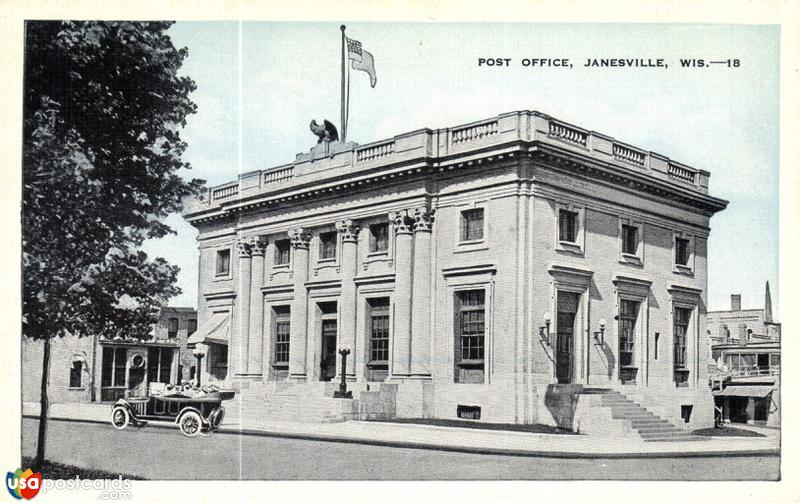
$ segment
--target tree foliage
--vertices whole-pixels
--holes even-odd
[[[156,321],[158,307],[180,291],[175,285],[178,268],[159,258],[151,260],[138,249],[145,239],[162,237],[173,231],[162,221],[171,213],[180,211],[184,198],[200,193],[202,180],[185,181],[178,171],[191,167],[180,159],[186,147],[178,133],[196,107],[188,96],[196,87],[190,78],[177,74],[188,51],[175,48],[166,31],[171,23],[155,22],[29,22],[26,27],[26,45],[24,102],[22,246],[23,276],[23,335],[37,339],[70,334],[132,335],[149,333],[149,326]]]

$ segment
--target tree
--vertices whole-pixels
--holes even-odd
[[[159,257],[151,261],[139,248],[145,239],[162,237],[174,231],[162,222],[171,213],[181,211],[183,199],[201,193],[203,180],[186,181],[178,172],[191,167],[180,159],[186,147],[179,134],[187,116],[197,109],[188,96],[195,88],[194,81],[177,73],[189,51],[175,48],[166,32],[171,22],[28,22],[26,26],[23,147],[22,258],[23,267],[22,336],[44,341],[40,420],[35,466],[44,461],[48,406],[47,391],[51,339],[64,336],[148,334],[162,304],[181,291],[175,285],[178,269]]]

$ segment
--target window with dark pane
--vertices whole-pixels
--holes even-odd
[[[481,207],[476,209],[466,210],[461,212],[461,241],[474,241],[483,239],[484,233],[484,211]]]
[[[69,381],[69,387],[73,388],[77,388],[81,387],[82,375],[83,364],[79,361],[74,361],[70,370]]]
[[[639,307],[639,302],[628,300],[621,300],[620,304],[619,321],[619,349],[620,367],[633,366],[633,359],[635,340],[635,333]]]
[[[216,275],[221,276],[227,276],[230,272],[230,249],[223,249],[217,251],[216,260]]]
[[[565,242],[573,243],[577,242],[578,222],[578,212],[561,209],[559,211],[559,240]]]
[[[274,363],[279,364],[289,364],[290,335],[290,306],[277,306],[273,308],[274,314]]]
[[[197,319],[189,319],[187,323],[188,325],[187,329],[188,335],[191,335],[197,331]]]
[[[690,256],[689,249],[689,240],[684,238],[675,238],[675,263],[679,265],[686,266],[688,265]]]
[[[126,383],[126,371],[127,349],[121,347],[115,348],[114,355],[114,379],[113,386],[124,386]]]
[[[485,294],[484,290],[465,291],[459,294],[461,302],[460,319],[461,361],[479,361],[484,359],[485,314],[484,298]]]
[[[691,313],[691,309],[685,308],[674,308],[674,315],[673,323],[674,331],[674,367],[682,369],[687,367],[687,335]]]
[[[178,334],[179,322],[178,318],[168,318],[168,338],[176,338]]]
[[[157,348],[160,349],[159,372],[159,382],[164,383],[171,383],[171,370],[172,366],[173,354],[174,350],[171,348]]]
[[[380,224],[374,224],[369,226],[370,234],[370,252],[373,253],[384,252],[388,251],[389,235],[389,227],[388,223],[382,223]]]
[[[638,228],[634,226],[622,224],[622,253],[634,255],[637,253],[638,243]]]
[[[389,356],[389,298],[380,298],[378,299],[370,299],[369,304],[369,323],[370,345],[370,363],[384,363],[388,362]]]
[[[282,240],[277,240],[275,243],[275,256],[274,265],[288,265],[290,260],[290,242],[287,238]]]
[[[337,236],[336,232],[324,232],[319,234],[320,244],[320,260],[328,260],[335,259],[336,255],[336,248]]]

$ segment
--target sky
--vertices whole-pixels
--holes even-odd
[[[742,293],[742,308],[763,308],[764,281],[770,281],[774,311],[779,315],[778,266],[779,28],[765,25],[629,24],[576,24],[346,23],[348,37],[359,40],[375,59],[377,86],[370,89],[368,74],[356,71],[352,74],[348,139],[363,144],[421,128],[449,127],[518,110],[536,110],[711,173],[710,194],[731,201],[727,209],[712,218],[709,245],[708,309],[729,309],[731,293]],[[199,111],[188,119],[182,135],[189,145],[183,158],[193,166],[183,176],[206,179],[211,186],[234,180],[239,173],[285,164],[317,143],[307,126],[312,119],[339,124],[341,34],[338,23],[233,22],[178,22],[168,31],[176,46],[190,51],[181,72],[195,80],[198,88],[191,96]],[[197,231],[176,214],[166,220],[178,234],[147,243],[144,250],[180,266],[179,285],[184,292],[169,303],[178,306],[197,306]],[[583,68],[586,58],[663,58],[668,68]],[[700,58],[713,61],[739,59],[739,67],[680,68],[679,58]],[[524,58],[570,58],[572,69],[523,67]],[[478,58],[511,58],[509,67],[478,66]]]

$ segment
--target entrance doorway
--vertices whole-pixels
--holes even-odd
[[[336,358],[337,336],[337,319],[323,319],[321,327],[322,332],[321,335],[322,342],[321,347],[321,364],[320,381],[330,381],[336,376]]]
[[[556,344],[555,355],[556,377],[559,384],[573,383],[575,321],[579,302],[579,294],[572,292],[567,292],[559,291],[557,295]]]

